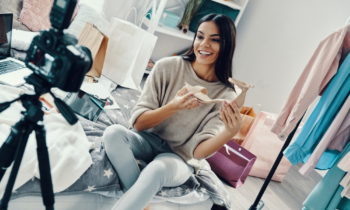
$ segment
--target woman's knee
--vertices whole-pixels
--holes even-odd
[[[154,181],[159,182],[163,185],[169,178],[169,170],[168,172],[169,167],[167,166],[165,162],[159,161],[155,161],[153,160],[145,167],[141,173],[146,175],[146,173],[151,180],[149,181]]]
[[[103,136],[103,140],[106,147],[107,146],[113,144],[114,144],[120,140],[125,141],[125,138],[127,138],[127,134],[129,131],[128,129],[121,125],[117,124],[118,125],[113,125],[108,127],[104,132]]]
[[[148,173],[152,173],[152,176],[160,180],[165,183],[176,179],[183,178],[183,176],[186,176],[191,173],[188,169],[188,166],[180,157],[173,153],[163,153],[158,155],[157,155],[153,161],[149,163],[145,169],[143,169],[148,171]]]

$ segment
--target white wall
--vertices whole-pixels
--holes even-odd
[[[250,106],[258,103],[263,105],[263,110],[269,112],[278,113],[285,99],[290,92],[317,46],[322,39],[337,29],[343,26],[350,15],[350,0],[339,0],[335,1],[329,0],[291,0],[287,1],[275,0],[250,0],[237,27],[237,46],[234,57],[234,68],[233,77],[257,86],[249,91],[247,95],[246,105]]]

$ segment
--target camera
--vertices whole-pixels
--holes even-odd
[[[55,0],[52,8],[50,14],[51,28],[47,30],[42,30],[39,35],[35,36],[27,52],[27,55],[25,61],[26,66],[33,71],[35,75],[48,82],[51,87],[57,87],[66,92],[76,92],[79,90],[85,75],[90,69],[92,65],[92,58],[90,50],[86,47],[77,44],[78,42],[77,38],[73,35],[63,32],[64,29],[68,28],[73,13],[77,3],[77,0]]]

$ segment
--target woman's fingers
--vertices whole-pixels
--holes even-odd
[[[224,108],[224,111],[226,119],[228,123],[229,127],[234,127],[234,125],[232,119],[232,115],[231,115],[229,110],[230,108],[228,104],[226,104]]]
[[[187,100],[184,105],[186,108],[193,108],[198,106],[199,104],[198,99],[194,98],[190,100]]]
[[[221,119],[224,123],[227,127],[228,125],[228,123],[225,115],[224,112],[223,108],[220,108],[220,113]]]
[[[227,124],[228,127],[232,127],[232,122],[230,118],[231,118],[229,113],[227,109],[228,105],[226,101],[225,100],[222,104],[222,109],[221,109],[226,120]]]
[[[188,93],[184,95],[182,100],[184,101],[182,102],[187,102],[190,97],[193,96],[193,93]]]
[[[228,103],[230,104],[227,104],[227,109],[230,116],[230,118],[232,122],[233,126],[237,126],[238,124],[237,116],[237,112],[235,111],[233,107],[234,105],[232,103]]]
[[[240,114],[240,111],[237,105],[233,100],[230,105],[235,113],[235,116],[237,120],[237,123],[240,124],[242,123],[242,118]]]
[[[185,94],[187,90],[185,86],[180,90],[178,91],[177,95],[179,96],[183,96]]]
[[[185,109],[192,109],[198,107],[200,105],[192,104],[190,105]]]

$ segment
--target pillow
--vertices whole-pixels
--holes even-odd
[[[110,23],[97,13],[94,9],[87,5],[83,4],[79,5],[79,9],[77,15],[67,30],[64,30],[68,33],[70,33],[74,35],[78,38],[79,36],[86,24],[86,22],[88,22],[96,26],[102,33],[106,34],[107,31]]]
[[[28,50],[33,39],[36,35],[39,35],[39,32],[24,31],[15,29],[13,30],[12,31],[12,39],[11,48],[23,51],[27,51]]]
[[[25,31],[30,31],[30,29],[24,25],[19,21],[20,12],[22,8],[23,2],[23,0],[0,0],[0,13],[13,13],[13,29],[17,29]]]
[[[41,30],[49,29],[51,26],[50,19],[49,17],[54,0],[23,0],[23,8],[20,15],[20,22],[27,26],[30,30],[37,32]],[[72,20],[73,20],[77,12],[78,8],[78,2],[74,12],[72,16]]]

